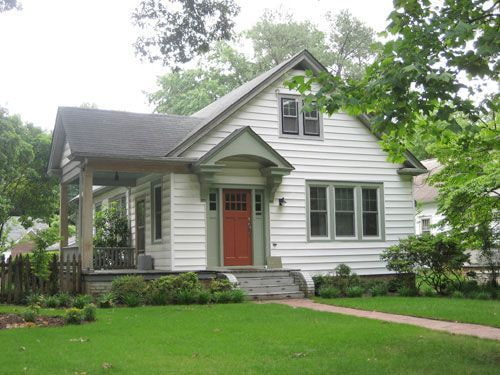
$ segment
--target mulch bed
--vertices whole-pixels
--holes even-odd
[[[59,326],[64,326],[65,322],[63,317],[39,316],[36,318],[36,322],[25,322],[22,316],[18,314],[0,314],[0,329],[7,329],[27,327],[31,327],[40,326],[44,327]]]

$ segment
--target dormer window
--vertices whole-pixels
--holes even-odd
[[[290,95],[279,95],[280,123],[280,135],[283,137],[321,139],[323,134],[322,125],[322,120],[321,115],[316,109],[309,112],[303,112],[304,104],[300,96]]]

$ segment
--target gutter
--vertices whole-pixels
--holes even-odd
[[[427,169],[415,168],[401,168],[396,172],[400,175],[402,175],[417,176],[423,174],[428,173],[428,171]]]

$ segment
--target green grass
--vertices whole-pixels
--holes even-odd
[[[496,373],[500,364],[500,342],[450,335],[407,325],[401,325],[303,309],[295,309],[280,305],[243,303],[230,305],[121,308],[98,311],[98,322],[91,324],[50,328],[25,328],[0,331],[1,374],[71,374],[85,372],[89,374],[111,373],[116,374],[215,373],[312,373],[403,373],[407,374],[478,373]],[[0,307],[0,311],[12,311],[12,307]],[[103,369],[103,363],[110,363],[113,368]]]
[[[480,300],[434,297],[387,297],[344,298],[332,299],[314,298],[318,302],[333,305],[355,308],[365,310],[385,312],[444,320],[487,325],[491,326],[500,327],[500,301],[490,300]]]

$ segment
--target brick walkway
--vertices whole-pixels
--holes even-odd
[[[453,334],[457,334],[473,336],[481,338],[496,340],[500,340],[500,328],[497,328],[475,324],[459,323],[422,318],[381,312],[360,310],[356,309],[329,305],[317,303],[308,299],[291,299],[287,300],[277,300],[267,302],[272,303],[282,304],[296,308],[306,308],[314,310],[348,315],[365,318],[374,319],[390,322],[408,324],[422,327],[434,330],[447,332]]]

